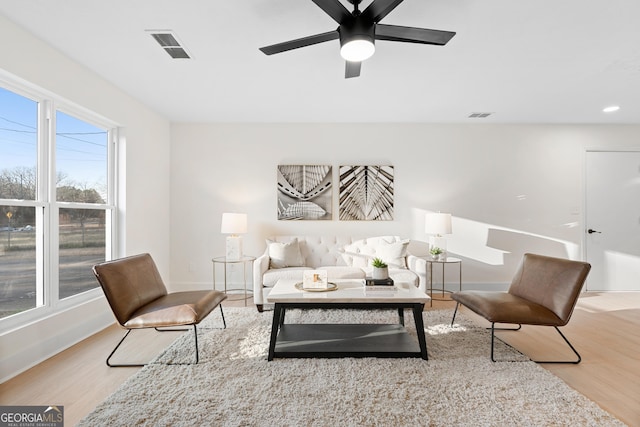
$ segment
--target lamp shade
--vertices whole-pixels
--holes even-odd
[[[226,234],[243,234],[247,232],[247,214],[239,213],[223,213],[222,217],[221,226],[221,233]]]
[[[425,232],[428,234],[437,235],[452,234],[452,229],[451,214],[447,213],[430,213],[425,215]]]

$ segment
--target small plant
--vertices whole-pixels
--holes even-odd
[[[377,258],[373,258],[372,262],[372,266],[375,268],[384,268],[389,266],[380,258],[376,257]]]
[[[441,248],[437,247],[433,247],[430,251],[430,254],[434,256],[435,256],[439,255],[443,253],[443,250]]]

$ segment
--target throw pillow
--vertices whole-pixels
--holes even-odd
[[[370,264],[370,260],[374,257],[375,252],[374,248],[366,244],[366,239],[354,241],[350,244],[344,246],[342,253],[343,259],[348,266],[360,268],[364,268]]]
[[[280,268],[304,266],[304,259],[301,253],[298,240],[295,237],[293,240],[287,243],[275,242],[267,240],[268,252],[270,260],[270,268]]]
[[[407,268],[406,261],[407,250],[410,240],[406,240],[392,243],[381,242],[376,248],[376,257],[380,258],[387,263],[390,268]]]
[[[367,266],[372,257],[373,256],[357,252],[350,252],[345,250],[346,247],[339,251],[341,257],[345,264],[350,267],[354,267],[363,268]]]

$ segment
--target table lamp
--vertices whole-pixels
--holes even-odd
[[[442,249],[442,258],[446,259],[447,247],[447,243],[443,235],[452,233],[452,229],[451,214],[437,212],[439,213],[428,213],[425,217],[425,229],[426,233],[431,235],[430,240],[430,251],[436,248]]]
[[[240,261],[243,255],[242,244],[242,237],[239,235],[247,232],[247,215],[242,213],[223,213],[221,224],[221,233],[226,234],[230,234],[226,239],[226,250],[225,255],[227,260],[234,261]]]

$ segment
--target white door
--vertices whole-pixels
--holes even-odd
[[[593,291],[602,290],[640,290],[640,151],[587,151],[586,156],[586,188],[585,235],[586,260],[591,263],[592,268],[587,280],[587,290]]]

